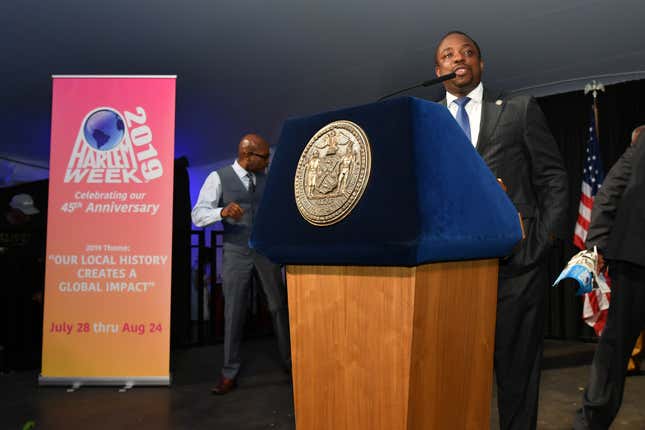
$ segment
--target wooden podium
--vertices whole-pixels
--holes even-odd
[[[488,260],[426,264],[416,267],[322,266],[288,266],[287,270],[296,421],[298,429],[384,429],[483,429],[489,427],[497,285],[497,260]]]
[[[290,321],[296,423],[299,430],[337,430],[481,429],[489,427],[496,308],[498,257],[509,254],[522,235],[515,208],[445,107],[415,98],[403,98],[286,121],[254,225],[250,244],[275,262],[286,264]],[[372,172],[365,192],[350,214],[339,223],[323,227],[309,224],[300,214],[294,201],[294,176],[300,155],[310,138],[324,126],[339,119],[357,123],[369,138],[372,157]]]

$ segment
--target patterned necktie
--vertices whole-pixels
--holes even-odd
[[[255,192],[255,187],[254,177],[253,173],[249,172],[246,175],[248,179],[249,183],[248,187],[248,191],[252,193]]]
[[[457,98],[454,102],[457,104],[458,108],[456,116],[456,120],[470,141],[472,142],[471,135],[469,117],[466,111],[465,107],[471,99],[468,97]]]

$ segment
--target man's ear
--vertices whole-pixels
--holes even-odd
[[[435,66],[435,73],[438,78],[440,75],[440,70],[439,66]]]
[[[484,68],[484,64],[483,60],[480,60],[480,68],[483,72]]]

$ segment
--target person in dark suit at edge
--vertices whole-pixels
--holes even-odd
[[[645,129],[645,124],[637,127],[632,131],[630,145],[612,167],[605,178],[594,200],[594,209],[585,242],[587,249],[593,250],[595,246],[599,252],[599,266],[604,269],[605,264],[603,255],[613,223],[618,203],[625,188],[631,172],[631,159],[634,145],[641,132]],[[631,354],[627,368],[628,374],[640,374],[640,363],[642,352],[644,331],[642,331]]]
[[[628,362],[632,353],[632,349],[640,333],[645,327],[645,250],[644,242],[645,234],[645,134],[637,128],[634,132],[638,135],[609,172],[595,198],[588,235],[585,242],[588,249],[596,247],[599,253],[599,263],[602,267],[607,260],[612,282],[611,302],[605,326],[592,362],[588,384],[583,395],[583,406],[577,413],[574,420],[574,430],[599,429],[608,429],[621,407]]]
[[[586,248],[589,249],[596,247],[599,253],[599,263],[600,267],[604,267],[604,260],[603,253],[606,248],[618,205],[631,174],[631,162],[635,143],[645,126],[638,127],[633,130],[630,145],[612,167],[605,178],[594,199],[594,203],[590,223],[585,241]]]
[[[234,389],[241,364],[240,349],[246,313],[249,288],[253,271],[256,271],[267,299],[281,356],[286,370],[290,372],[291,368],[289,328],[286,287],[283,282],[280,267],[249,247],[248,243],[253,225],[256,212],[263,193],[266,179],[265,171],[268,166],[270,154],[268,143],[258,134],[246,134],[239,143],[237,160],[231,165],[210,174],[203,185],[196,203],[191,213],[193,224],[202,227],[221,221],[224,228],[222,274],[225,305],[224,362],[217,385],[212,390],[213,394],[226,394]]]
[[[643,351],[645,344],[645,329],[640,331],[641,332],[632,351],[630,358],[628,362],[627,375],[629,376],[638,375],[642,375],[641,365],[642,359],[643,361],[644,351]],[[645,129],[645,125],[642,125],[633,130],[632,134],[631,143],[633,145],[640,134]]]
[[[568,206],[568,182],[561,155],[537,102],[529,96],[506,98],[485,88],[480,80],[484,65],[478,44],[468,35],[458,30],[446,34],[437,45],[435,53],[435,70],[437,77],[455,71],[456,77],[444,82],[447,97],[443,101],[466,135],[506,191],[522,217],[526,236],[509,257],[500,261],[494,358],[500,427],[504,429],[530,430],[536,428],[546,297],[549,285],[544,257],[556,237],[563,237]]]

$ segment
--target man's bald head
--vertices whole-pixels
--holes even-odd
[[[258,149],[268,149],[269,146],[265,139],[259,135],[255,134],[245,134],[242,138],[239,144],[238,149],[238,155],[245,151],[254,151]]]
[[[270,154],[269,149],[269,144],[264,138],[257,134],[247,134],[242,137],[238,147],[238,164],[246,170],[253,172],[260,172],[265,170],[268,164]]]

